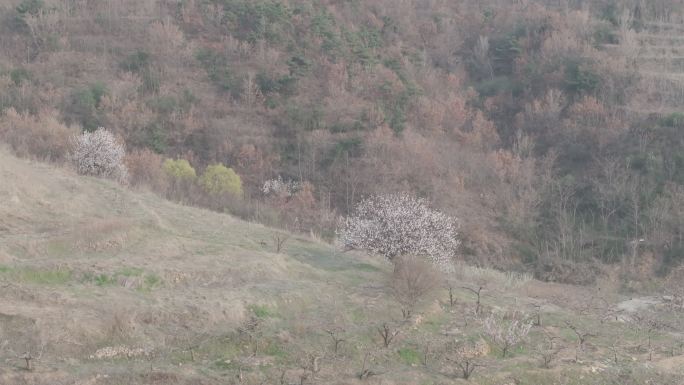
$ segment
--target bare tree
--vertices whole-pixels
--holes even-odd
[[[374,371],[373,370],[369,368],[370,362],[372,357],[370,352],[366,352],[362,361],[362,366],[361,371],[360,371],[358,376],[360,380],[365,380],[373,376],[381,375],[382,373]]]
[[[597,337],[597,334],[589,332],[584,331],[579,328],[568,321],[565,321],[566,326],[574,332],[578,339],[578,344],[575,357],[575,361],[579,361],[579,353],[584,351],[585,344],[589,338],[593,337]]]
[[[633,319],[633,324],[637,332],[645,336],[646,341],[645,342],[648,353],[648,360],[652,362],[653,356],[653,350],[654,350],[652,341],[655,333],[666,328],[668,325],[655,314],[651,312],[644,312],[644,313],[632,315]]]
[[[333,348],[334,354],[338,354],[339,345],[346,341],[346,340],[339,335],[345,331],[339,328],[335,328],[333,329],[327,329],[325,332],[330,336],[333,341]]]
[[[397,259],[394,270],[391,282],[391,287],[394,295],[398,301],[402,306],[402,312],[404,319],[410,318],[416,306],[438,287],[442,279],[439,274],[430,263],[418,256],[404,256]]]
[[[289,235],[284,233],[278,232],[273,232],[272,237],[275,251],[278,255],[281,251],[284,245],[289,239]]]
[[[381,327],[378,328],[378,331],[383,340],[383,344],[385,348],[388,348],[391,343],[394,339],[400,332],[400,328],[394,328],[387,323],[383,323]]]
[[[478,315],[480,314],[481,302],[481,293],[484,287],[480,286],[476,289],[470,288],[472,287],[463,286],[462,288],[471,292],[476,295],[476,305],[475,314]]]
[[[542,364],[541,362],[542,367],[547,369],[551,367],[552,362],[556,359],[562,348],[556,343],[557,337],[545,334],[545,341],[541,343],[537,346],[537,352],[541,358]]]
[[[476,369],[484,366],[480,358],[485,354],[485,349],[482,345],[483,341],[479,342],[461,342],[453,341],[446,344],[444,355],[445,360],[458,368],[457,372],[460,377],[466,380],[468,380]]]
[[[615,365],[619,364],[619,355],[622,343],[622,335],[616,335],[612,340],[610,347],[610,349],[612,354],[612,358]]]
[[[241,326],[238,329],[239,336],[246,337],[249,344],[253,344],[253,350],[252,355],[255,356],[259,353],[259,345],[262,337],[261,322],[259,318],[252,316]]]

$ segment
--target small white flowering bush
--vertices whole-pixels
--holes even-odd
[[[72,160],[78,173],[82,175],[89,175],[114,179],[121,182],[126,182],[128,174],[127,169],[124,163],[125,152],[125,148],[123,144],[118,142],[112,133],[102,127],[93,132],[84,132],[75,138],[74,149],[71,155]]]
[[[460,243],[457,230],[458,226],[457,220],[445,214],[430,208],[425,199],[414,197],[406,193],[398,194],[376,195],[364,200],[357,205],[353,214],[344,220],[338,233],[341,242],[346,248],[363,250],[382,255],[391,260],[403,255],[411,254],[426,256],[444,271],[450,268]]]
[[[109,359],[124,358],[131,359],[141,357],[149,357],[152,353],[151,349],[147,348],[130,348],[126,346],[119,346],[113,347],[109,346],[97,350],[93,355],[90,355],[90,359],[96,359],[100,360]]]
[[[278,178],[265,181],[265,182],[262,188],[262,193],[266,196],[274,196],[289,197],[295,194],[301,187],[299,182],[293,181],[289,181],[285,182],[280,175]]]
[[[507,353],[513,348],[525,340],[533,325],[532,320],[524,320],[523,314],[515,314],[512,318],[508,320],[496,317],[492,314],[484,321],[483,326],[484,333],[489,337],[492,342],[499,346],[502,352],[502,357],[506,357]]]

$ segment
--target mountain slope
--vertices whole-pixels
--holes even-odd
[[[130,192],[106,181],[81,178],[53,167],[21,161],[1,151],[0,159],[0,255],[0,320],[4,321],[0,330],[0,343],[7,343],[0,355],[2,362],[29,349],[34,357],[43,354],[36,368],[90,366],[87,362],[71,357],[88,357],[102,347],[124,345],[148,349],[157,354],[182,354],[174,351],[200,342],[208,337],[229,333],[248,319],[252,309],[285,309],[292,312],[307,309],[325,319],[326,315],[311,299],[312,292],[321,300],[353,301],[353,295],[364,296],[351,283],[378,279],[380,268],[349,256],[336,256],[329,246],[293,236],[284,246],[285,254],[273,254],[272,231],[262,226],[239,221],[228,216],[167,203],[150,194]]]
[[[523,383],[603,384],[627,376],[629,383],[681,384],[680,318],[659,297],[627,300],[610,286],[582,287],[536,282],[530,276],[461,266],[445,286],[417,306],[413,316],[405,319],[387,284],[392,268],[384,261],[353,253],[338,254],[330,245],[291,235],[280,253],[274,253],[274,230],[208,211],[169,203],[149,193],[131,191],[107,181],[77,176],[70,171],[19,159],[0,149],[0,384],[293,384],[464,384],[450,348],[454,342],[475,341],[480,349],[476,361],[487,367],[474,373],[470,383],[492,385],[519,381]],[[500,359],[501,350],[483,332],[483,319],[492,313],[513,315],[522,313],[532,318],[538,312],[542,324],[533,328],[528,340]],[[652,331],[653,350],[643,350],[644,329],[633,327],[634,315],[646,310],[655,312],[673,328]],[[551,369],[539,368],[539,355],[551,336],[558,351]],[[576,339],[569,325],[595,334],[582,352],[576,352]],[[474,314],[476,298],[468,288],[484,287],[479,314]],[[384,347],[379,331],[386,325],[396,338]],[[614,341],[619,337],[618,364],[612,362]],[[29,371],[23,358],[28,351],[32,359]],[[331,335],[341,341],[336,351]]]

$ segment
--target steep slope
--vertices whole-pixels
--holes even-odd
[[[87,377],[92,366],[87,359],[101,348],[123,346],[147,351],[163,361],[213,336],[227,335],[248,320],[251,312],[265,317],[277,309],[281,318],[304,310],[325,320],[327,313],[319,308],[325,303],[354,301],[355,295],[366,301],[362,283],[378,280],[380,268],[350,256],[336,256],[329,246],[293,236],[284,246],[285,254],[273,254],[272,231],[262,226],[239,221],[228,216],[170,204],[150,194],[130,192],[106,181],[81,178],[53,167],[21,161],[0,151],[0,312],[0,362],[15,364],[14,360],[28,350],[37,360],[35,377],[55,384],[74,375],[68,368],[82,370]],[[0,369],[0,383],[7,384],[13,370]],[[67,371],[52,372],[56,367]]]
[[[280,253],[274,253],[273,230],[224,215],[169,203],[151,194],[134,192],[104,180],[80,177],[66,170],[21,160],[0,149],[0,384],[98,385],[141,384],[464,384],[452,345],[473,340],[478,348],[476,362],[487,367],[474,373],[471,384],[527,383],[602,384],[627,378],[628,383],[680,384],[681,377],[680,315],[657,297],[627,301],[610,286],[580,287],[539,283],[524,275],[461,266],[445,286],[418,306],[413,316],[405,320],[386,283],[392,269],[387,262],[357,254],[337,253],[332,246],[292,235]],[[537,315],[542,324],[533,328],[528,340],[500,359],[501,351],[490,338],[484,338],[483,319],[491,313]],[[672,328],[650,331],[653,349],[644,350],[644,330],[634,326],[634,313],[647,310],[656,312]],[[589,343],[579,352],[572,327],[593,334]],[[551,369],[539,367],[539,355],[548,354],[548,341],[555,350]],[[385,324],[396,337],[385,347],[379,334]],[[480,306],[469,288],[484,287]],[[30,354],[31,370],[26,370],[26,353]],[[339,340],[337,350],[330,335]],[[577,381],[557,382],[566,377]]]

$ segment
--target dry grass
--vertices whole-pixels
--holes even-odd
[[[297,381],[307,372],[309,383],[356,384],[365,357],[369,357],[364,370],[374,372],[364,383],[412,384],[419,383],[452,383],[438,373],[442,363],[438,352],[447,335],[478,340],[481,331],[478,319],[472,316],[472,296],[463,290],[456,290],[457,302],[451,307],[444,291],[434,291],[440,298],[415,308],[415,322],[401,322],[401,314],[386,282],[392,271],[389,264],[353,253],[333,254],[332,246],[293,236],[279,254],[274,253],[271,237],[274,230],[211,212],[170,204],[151,194],[132,193],[111,182],[77,176],[69,172],[18,159],[0,150],[0,174],[8,183],[0,184],[0,196],[10,198],[0,209],[0,327],[0,383],[10,385],[26,383],[45,385],[80,383],[125,384],[224,384],[242,374],[242,384],[278,383],[284,371],[286,380]],[[464,286],[485,281],[484,309],[518,310],[533,303],[556,303],[541,308],[544,331],[557,336],[563,349],[554,369],[575,377],[582,373],[586,385],[604,383],[598,374],[586,371],[588,367],[604,365],[610,335],[624,325],[602,322],[596,309],[582,306],[582,299],[591,297],[593,290],[533,281],[529,275],[459,265],[451,279]],[[496,349],[483,358],[489,369],[474,372],[473,383],[500,385],[513,375],[539,384],[549,379],[546,369],[538,369],[538,359],[526,345],[512,351],[510,360],[495,359]],[[563,361],[573,355],[574,340],[563,325],[566,319],[597,330],[601,336],[591,341],[594,346],[585,353],[586,365]],[[384,348],[377,329],[384,321],[401,329],[388,350]],[[112,239],[126,240],[114,248],[72,247],[78,240],[84,245]],[[345,340],[334,354],[327,329],[337,329]],[[35,358],[33,372],[24,371],[20,356],[27,348]],[[654,362],[668,367],[665,347],[655,352]],[[422,366],[422,354],[429,346],[431,367]],[[541,339],[542,330],[532,330],[530,346]],[[641,369],[642,353],[633,365],[636,374]],[[644,375],[662,376],[652,370]]]
[[[514,289],[520,287],[533,280],[532,274],[525,272],[514,272],[508,271],[504,272],[488,268],[473,266],[461,263],[456,266],[454,276],[460,281],[476,283],[483,283],[489,286],[496,287],[501,287],[505,289]]]

